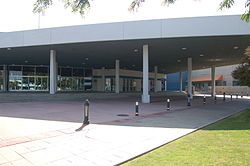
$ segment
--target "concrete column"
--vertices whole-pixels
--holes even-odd
[[[154,92],[157,92],[158,91],[157,82],[157,78],[158,68],[156,65],[154,68]]]
[[[211,70],[211,79],[212,83],[211,86],[212,84],[211,89],[211,95],[212,97],[215,96],[216,92],[215,91],[215,67],[212,67]]]
[[[142,99],[142,103],[150,103],[149,87],[149,61],[148,54],[149,50],[148,49],[148,45],[143,45],[143,90]]]
[[[115,63],[115,92],[118,93],[120,92],[120,83],[119,79],[120,75],[119,77],[119,71],[120,65],[119,64],[119,60],[116,60]]]
[[[57,89],[57,70],[56,55],[56,51],[54,50],[50,50],[50,94],[55,94]]]
[[[188,60],[187,64],[188,62],[187,66],[188,64],[188,94],[190,94],[191,100],[193,98],[192,89],[192,58],[189,57]]]
[[[7,65],[4,65],[3,68],[3,91],[6,92],[8,91],[8,72]]]
[[[182,72],[179,72],[179,82],[180,82],[179,86],[179,90],[181,93],[183,89],[182,86]]]
[[[102,90],[104,93],[105,89],[105,67],[102,67]]]

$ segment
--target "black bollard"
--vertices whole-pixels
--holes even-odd
[[[167,99],[167,109],[169,112],[170,108],[170,99]]]
[[[217,96],[215,94],[214,99],[215,104],[217,101]]]
[[[139,102],[136,102],[135,107],[135,116],[139,116]]]
[[[203,100],[203,104],[206,104],[206,96],[204,94]]]
[[[247,92],[247,96],[248,98],[248,94]]]
[[[225,101],[226,100],[225,95],[225,91],[223,94],[223,101]]]
[[[238,94],[236,94],[236,99],[238,99]]]
[[[83,124],[89,124],[89,100],[87,99],[84,104],[83,111],[84,117]]]
[[[231,102],[232,100],[232,93],[231,95]]]
[[[189,93],[187,96],[187,106],[191,106],[191,95]]]

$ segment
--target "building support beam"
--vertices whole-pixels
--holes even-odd
[[[119,71],[120,67],[119,60],[116,60],[115,63],[115,93],[119,94],[120,90],[120,82],[119,78],[120,76]]]
[[[182,86],[182,72],[179,72],[179,90],[181,93],[183,89]]]
[[[216,95],[215,88],[215,67],[212,67],[211,70],[211,82],[212,80],[211,85],[211,95],[212,97]]]
[[[4,65],[3,68],[3,91],[6,92],[8,91],[8,70],[7,65]]]
[[[106,85],[105,78],[105,67],[102,67],[102,78],[101,82],[102,86],[101,87],[103,92],[105,92],[105,83]]]
[[[149,87],[149,57],[148,59],[149,50],[148,45],[143,45],[143,90],[142,99],[142,103],[150,103]]]
[[[189,93],[191,100],[193,98],[192,89],[192,59],[190,56],[187,61],[188,71],[188,95]]]
[[[55,94],[57,89],[57,70],[56,55],[56,51],[54,50],[50,50],[50,94]]]
[[[154,92],[157,92],[158,91],[157,80],[158,67],[156,65],[154,68]]]

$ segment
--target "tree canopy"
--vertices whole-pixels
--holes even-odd
[[[250,45],[245,51],[245,56],[243,60],[242,59],[242,64],[237,67],[232,73],[233,78],[238,80],[238,85],[242,86],[246,86],[250,87]]]
[[[69,8],[69,6],[72,10],[72,12],[77,12],[84,16],[85,14],[90,8],[91,7],[90,0],[61,0],[64,4],[65,8]],[[35,13],[39,13],[43,12],[53,4],[53,0],[36,0],[36,2],[34,4],[33,12]],[[246,10],[242,12],[241,19],[247,21],[245,22],[250,22],[250,0],[246,0],[245,7]],[[219,10],[222,10],[226,8],[230,8],[235,4],[235,0],[223,0],[220,4],[219,6]],[[132,10],[134,10],[140,7],[142,3],[144,3],[147,1],[145,0],[131,0],[131,3],[128,9],[131,11]],[[163,0],[162,4],[167,5],[173,4],[177,1],[175,0]]]

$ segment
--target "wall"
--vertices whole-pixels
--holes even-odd
[[[179,72],[177,73],[167,74],[167,90],[173,90],[171,91],[179,90],[180,81],[179,80]],[[187,79],[187,72],[182,72],[182,87],[183,89],[181,90],[185,90],[186,83]]]
[[[227,83],[224,85],[229,86],[233,86],[233,81],[235,80],[231,75],[231,74],[235,69],[238,65],[229,65],[231,66],[226,66],[216,67],[215,71],[215,75],[223,75],[223,80]],[[196,70],[192,71],[192,75],[193,77],[204,76],[211,75],[211,68],[207,68],[209,69]]]
[[[227,94],[236,94],[238,93],[240,95],[248,95],[246,94],[250,95],[250,88],[246,86],[217,86],[216,89],[216,94],[223,94],[224,91]]]

